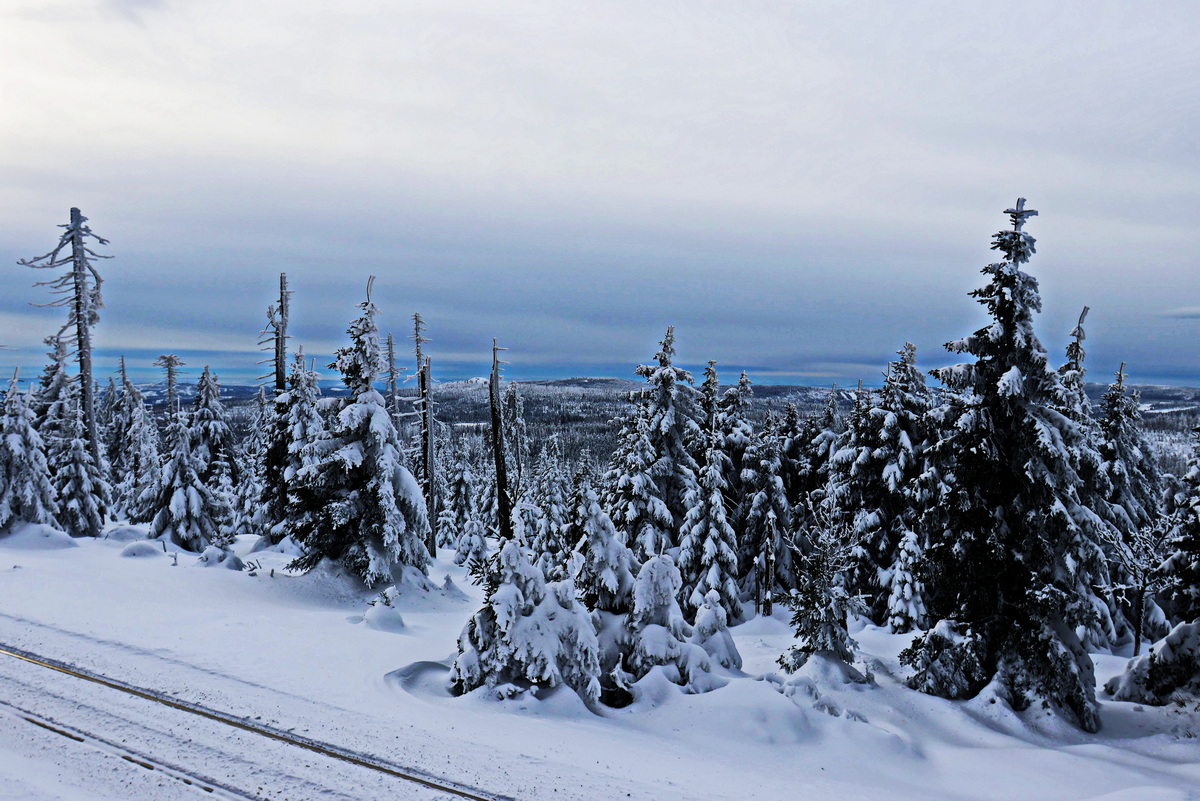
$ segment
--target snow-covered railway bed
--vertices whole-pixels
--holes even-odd
[[[495,801],[504,797],[464,787],[308,738],[296,737],[234,715],[171,699],[146,688],[137,688],[82,670],[39,660],[36,655],[0,648],[0,712],[5,713],[10,727],[18,721],[47,730],[82,748],[106,754],[115,760],[113,769],[154,771],[208,797],[261,800],[314,798],[347,799],[396,797],[419,799],[467,798],[476,801]]]

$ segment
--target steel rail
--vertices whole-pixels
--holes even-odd
[[[252,723],[236,716],[200,705],[171,698],[162,693],[128,684],[49,657],[45,657],[10,646],[0,645],[0,654],[150,701],[251,733],[335,759],[472,801],[517,801],[511,797],[492,793],[408,767],[402,766],[348,750],[335,745],[289,733],[267,726]]]

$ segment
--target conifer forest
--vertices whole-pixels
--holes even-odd
[[[103,324],[102,282],[108,245],[76,208],[50,253],[22,261],[61,312],[62,326],[46,336],[47,365],[37,377],[13,376],[5,394],[0,472],[0,543],[65,560],[68,546],[93,550],[97,571],[116,559],[163,574],[189,564],[219,569],[221,584],[187,589],[204,616],[238,616],[208,594],[230,592],[228,580],[277,585],[274,614],[303,615],[281,599],[362,604],[354,625],[409,636],[407,617],[437,618],[419,625],[451,657],[393,665],[387,681],[428,703],[452,705],[464,697],[511,714],[546,706],[550,714],[636,722],[673,697],[717,698],[743,683],[867,730],[878,715],[985,715],[995,726],[1083,743],[1109,726],[1103,708],[1162,709],[1176,734],[1200,735],[1200,429],[1186,410],[1150,431],[1123,365],[1097,399],[1087,394],[1086,307],[1056,360],[1034,330],[1041,306],[1031,222],[1037,214],[1022,197],[1009,210],[972,298],[986,310],[987,325],[945,345],[961,363],[926,371],[913,344],[901,342],[878,387],[813,391],[757,404],[752,375],[723,383],[713,360],[699,377],[677,365],[677,332],[671,326],[628,390],[606,380],[586,393],[556,391],[558,415],[526,411],[547,388],[504,380],[505,349],[493,340],[490,378],[442,386],[435,376],[427,320],[412,314],[406,335],[385,334],[369,280],[332,363],[318,366],[289,334],[289,319],[304,302],[282,275],[261,336],[267,374],[253,398],[230,399],[207,364],[192,387],[181,382],[182,358],[167,353],[154,360],[162,382],[138,386],[122,359],[118,375],[96,375],[92,358],[93,330]],[[158,602],[133,572],[124,578],[127,610]],[[237,646],[265,667],[290,657],[251,638]],[[887,745],[847,733],[862,758]],[[312,679],[321,688],[347,680],[335,671]],[[967,705],[918,707],[921,696]],[[762,698],[750,697],[745,713],[762,716]]]

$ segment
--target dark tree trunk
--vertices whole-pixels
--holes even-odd
[[[514,535],[512,525],[512,501],[509,490],[505,453],[500,390],[500,362],[498,358],[500,348],[493,339],[493,361],[489,384],[489,392],[491,419],[491,436],[496,475],[498,534],[501,541],[510,541]]]
[[[87,296],[88,290],[88,271],[82,226],[82,216],[79,208],[70,208],[70,218],[73,234],[71,242],[74,280],[74,298],[82,409],[85,431],[89,449],[98,468],[102,465],[100,457],[99,439],[96,421],[93,376],[92,349],[90,336],[91,318]]]

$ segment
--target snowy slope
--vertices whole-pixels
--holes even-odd
[[[142,551],[142,556],[122,556],[128,542],[79,540],[76,548],[29,532],[0,539],[0,643],[69,662],[109,676],[499,793],[522,799],[1034,799],[1177,800],[1200,797],[1200,725],[1196,711],[1104,702],[1101,734],[1083,734],[1035,711],[1020,716],[987,701],[955,703],[918,694],[899,686],[896,655],[909,641],[871,627],[856,632],[876,685],[847,685],[817,664],[798,677],[778,676],[774,661],[791,641],[785,619],[755,619],[733,630],[746,665],[725,687],[706,695],[685,696],[672,686],[652,687],[632,708],[591,712],[572,694],[499,703],[474,695],[453,699],[444,690],[444,674],[461,627],[478,603],[478,590],[445,558],[430,571],[437,586],[447,574],[460,591],[404,587],[393,610],[367,604],[373,598],[324,571],[293,578],[281,570],[287,556],[248,552],[252,542],[239,542],[239,552],[260,567],[253,574],[195,567],[196,557]],[[294,780],[331,798],[426,797],[312,764],[310,756],[246,735],[233,741],[176,719],[169,709],[107,698],[70,678],[38,676],[38,668],[0,656],[0,698],[83,730],[109,735],[140,753],[168,754],[172,765],[274,798],[271,786]],[[0,784],[9,798],[178,798],[204,795],[114,756],[87,749],[8,714],[0,714]],[[1100,683],[1123,667],[1124,659],[1099,658]]]

